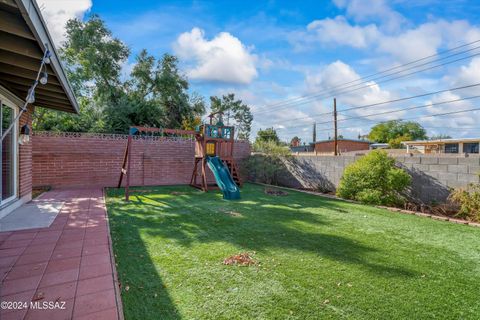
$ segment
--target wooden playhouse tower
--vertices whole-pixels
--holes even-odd
[[[234,181],[238,186],[242,185],[238,168],[233,155],[234,141],[234,126],[224,126],[221,119],[221,113],[217,112],[209,115],[210,120],[208,124],[204,124],[200,126],[197,132],[196,138],[194,167],[190,183],[191,186],[207,191],[210,188],[216,188],[218,184],[207,184],[207,157],[219,157],[229,170],[230,174]],[[217,123],[213,125],[213,120],[217,114],[219,118]]]

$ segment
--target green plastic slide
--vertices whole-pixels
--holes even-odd
[[[238,187],[234,181],[227,167],[221,160],[219,157],[215,156],[216,157],[207,157],[207,163],[209,167],[213,173],[217,183],[220,189],[223,193],[223,198],[227,200],[231,200],[240,199],[240,192]]]

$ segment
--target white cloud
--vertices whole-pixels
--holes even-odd
[[[345,15],[313,21],[307,25],[306,31],[295,31],[290,34],[289,38],[295,49],[304,49],[310,47],[315,43],[345,46],[379,53],[384,55],[376,57],[377,61],[382,60],[390,61],[389,65],[408,62],[427,56],[435,54],[441,49],[450,48],[480,39],[480,28],[464,20],[448,20],[430,18],[428,22],[412,27],[412,23],[398,12],[391,8],[386,0],[334,0],[335,5],[339,8],[345,10]]]
[[[250,83],[258,76],[256,65],[258,59],[256,55],[251,53],[251,49],[246,47],[239,39],[227,32],[220,33],[210,40],[206,39],[204,31],[198,28],[194,28],[189,32],[182,33],[178,38],[174,44],[174,50],[178,56],[188,62],[193,62],[194,64],[188,71],[189,78],[231,83],[246,84]]]
[[[408,30],[396,36],[384,36],[380,39],[378,47],[379,51],[385,52],[391,54],[393,57],[401,62],[408,62],[423,57],[435,54],[442,43],[442,36],[435,24],[428,23],[423,25],[422,25],[415,29]]]
[[[92,0],[36,0],[41,10],[44,19],[56,45],[59,46],[65,39],[65,27],[68,20],[74,18],[83,19],[85,13],[89,11],[92,6]]]
[[[406,20],[401,14],[394,10],[383,0],[334,0],[335,4],[338,8],[345,9],[348,17],[352,17],[356,22],[363,22],[373,20],[380,20],[382,24],[382,27],[390,31],[397,30]]]
[[[455,87],[466,86],[478,83],[480,83],[480,57],[475,57],[470,61],[468,65],[461,66],[456,70],[449,74],[445,79],[451,86]],[[480,87],[471,87],[473,88],[463,89],[459,92],[464,95],[480,95]]]
[[[470,25],[467,21],[459,20],[452,21],[439,20],[430,22],[422,24],[415,28],[407,30],[401,33],[393,35],[382,35],[379,40],[377,49],[382,52],[388,53],[400,62],[407,62],[427,56],[436,54],[441,47],[449,48],[480,39],[480,28]]]
[[[321,20],[316,20],[310,23],[307,27],[308,32],[315,35],[310,39],[325,43],[332,43],[341,45],[345,45],[357,48],[364,48],[371,44],[379,35],[379,33],[376,26],[372,24],[365,26],[353,26],[342,16],[338,16],[333,19],[329,18]]]
[[[337,101],[345,105],[339,108],[339,110],[349,107],[353,107],[363,105],[376,103],[384,101],[390,100],[394,97],[389,91],[381,89],[379,85],[373,81],[359,85],[357,84],[362,83],[357,81],[360,77],[351,66],[341,61],[335,61],[318,72],[313,73],[307,73],[305,81],[309,93],[320,92],[326,92],[330,94],[338,93],[342,99]],[[367,109],[358,109],[355,113],[359,115],[372,114],[372,108]],[[382,107],[381,111],[385,111],[387,107]],[[342,85],[349,82],[351,84]]]

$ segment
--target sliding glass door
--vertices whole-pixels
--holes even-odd
[[[0,143],[2,154],[0,161],[1,161],[1,192],[0,205],[2,206],[16,198],[17,172],[17,128],[15,125],[13,128]],[[15,107],[0,97],[0,103],[1,107],[0,112],[0,121],[1,125],[0,132],[3,134],[8,129],[15,119]]]

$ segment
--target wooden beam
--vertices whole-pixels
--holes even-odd
[[[70,106],[70,104],[64,104],[57,101],[52,100],[48,99],[47,100],[36,97],[34,105],[37,106],[41,106],[54,107],[59,109],[66,110],[69,108],[71,109]]]
[[[197,133],[197,132],[193,130],[189,130],[173,129],[163,129],[163,133],[171,134],[186,135],[196,135]]]
[[[1,72],[1,69],[0,71],[0,79],[9,82],[22,85],[27,86],[27,90],[33,85],[33,81],[28,79],[7,74]],[[42,87],[43,90],[61,93],[64,93],[63,88],[59,86],[57,86],[53,84],[48,84],[43,86]]]
[[[68,104],[70,102],[65,94],[61,94],[53,92],[42,90],[42,86],[37,86],[36,90],[36,95],[40,96],[38,97],[42,96],[48,99],[52,99],[61,100]]]
[[[36,100],[35,105],[37,106],[44,107],[61,111],[72,112],[69,101],[67,100],[63,103],[57,99],[43,96],[36,94]],[[0,80],[0,84],[7,88],[14,94],[18,97],[23,100],[27,93],[27,88],[20,86],[12,87]]]
[[[43,57],[43,53],[40,48],[36,42],[0,31],[0,49],[19,54],[25,56],[41,60]]]
[[[35,71],[30,70],[2,63],[0,63],[0,71],[3,73],[32,80],[33,81],[35,80],[37,76],[37,72]],[[52,75],[48,77],[48,83],[53,84],[60,86],[61,86],[59,82],[54,75]]]
[[[15,2],[14,0],[0,0],[0,5],[8,7],[12,9],[18,9],[18,7]]]
[[[2,82],[0,81],[5,87],[7,87],[21,98],[24,99],[27,94],[29,87],[27,86],[17,84]],[[69,102],[68,98],[63,94],[62,94],[55,92],[47,91],[42,89],[43,86],[39,85],[41,86],[37,86],[36,90],[36,94],[47,97],[56,99],[63,100],[66,102]]]
[[[20,67],[26,69],[33,71],[38,71],[41,61],[40,59],[35,59],[27,57],[6,51],[0,49],[0,63],[2,63]],[[55,74],[49,65],[47,65],[47,73],[50,75],[55,75]]]
[[[6,11],[0,11],[0,21],[2,22],[0,25],[0,31],[2,31],[28,39],[32,40],[36,40],[25,21],[24,21],[22,17]]]

